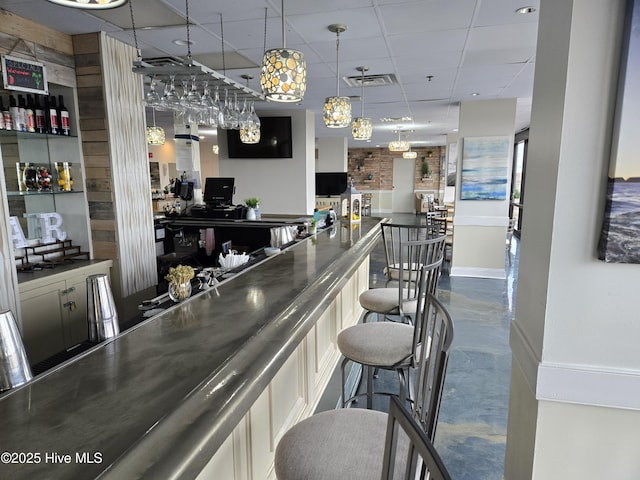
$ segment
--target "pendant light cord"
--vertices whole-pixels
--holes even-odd
[[[136,30],[134,18],[133,7],[133,2],[134,1],[130,0],[129,5],[131,20],[133,35],[134,39],[134,43],[138,60],[141,60],[141,54],[138,45],[137,35]]]
[[[336,97],[339,97],[339,38],[340,32],[338,29],[336,32],[337,37],[336,42]]]
[[[221,13],[220,15],[220,23],[221,33],[222,53],[223,73],[226,77],[226,70],[225,51],[224,35],[223,22],[223,17]]]
[[[286,38],[285,19],[284,0],[281,0],[281,15],[282,33],[282,37],[283,49],[287,48],[286,47]]]
[[[361,72],[362,73],[361,80],[361,118],[364,118],[364,70],[364,66]]]
[[[189,10],[189,0],[186,0],[185,3],[186,24],[187,42],[187,57],[189,66],[192,66],[192,59],[191,48],[190,33]]]
[[[264,22],[264,29],[263,48],[263,52],[265,52],[267,51],[266,47],[267,37],[267,7],[265,7]]]

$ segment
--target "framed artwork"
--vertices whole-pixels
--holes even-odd
[[[448,147],[447,158],[447,166],[446,173],[447,181],[446,186],[455,186],[456,182],[457,168],[458,153],[457,155],[458,146],[457,143],[450,143]]]
[[[507,136],[498,136],[494,137],[464,137],[463,142],[460,197],[461,200],[507,200],[509,162],[511,149],[511,139]]]
[[[637,133],[640,122],[640,111],[637,107],[640,103],[640,35],[640,0],[628,0],[627,24],[625,29],[624,42],[620,70],[609,171],[608,177],[604,217],[598,248],[598,255],[601,260],[612,263],[640,263],[640,138]]]

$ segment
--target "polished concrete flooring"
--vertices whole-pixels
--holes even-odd
[[[508,341],[509,326],[514,314],[518,264],[518,241],[514,238],[510,253],[505,252],[505,266],[507,278],[503,280],[461,277],[450,277],[448,265],[445,266],[438,290],[438,297],[447,307],[454,321],[455,335],[449,362],[436,435],[435,445],[454,479],[459,480],[503,480],[511,357]],[[385,263],[381,245],[371,255],[370,283],[372,287],[380,286],[384,280],[382,269]],[[374,389],[397,391],[397,375],[393,372],[381,372]],[[327,391],[319,410],[335,407],[335,391],[339,392],[339,378],[335,374],[337,385]],[[393,214],[392,218],[395,223],[407,223],[420,221],[420,217],[409,214]],[[389,399],[381,397],[374,402],[374,408],[384,409]],[[509,266],[508,255],[513,261]],[[364,398],[358,405],[364,406]]]

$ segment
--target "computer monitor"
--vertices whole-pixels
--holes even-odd
[[[209,206],[217,207],[222,206],[228,206],[233,205],[234,184],[235,180],[233,177],[210,177],[205,179],[205,188],[203,198],[204,202]]]

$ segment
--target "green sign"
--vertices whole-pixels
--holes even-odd
[[[35,61],[2,55],[2,68],[4,88],[6,89],[48,95],[48,87],[45,68],[43,64]]]

